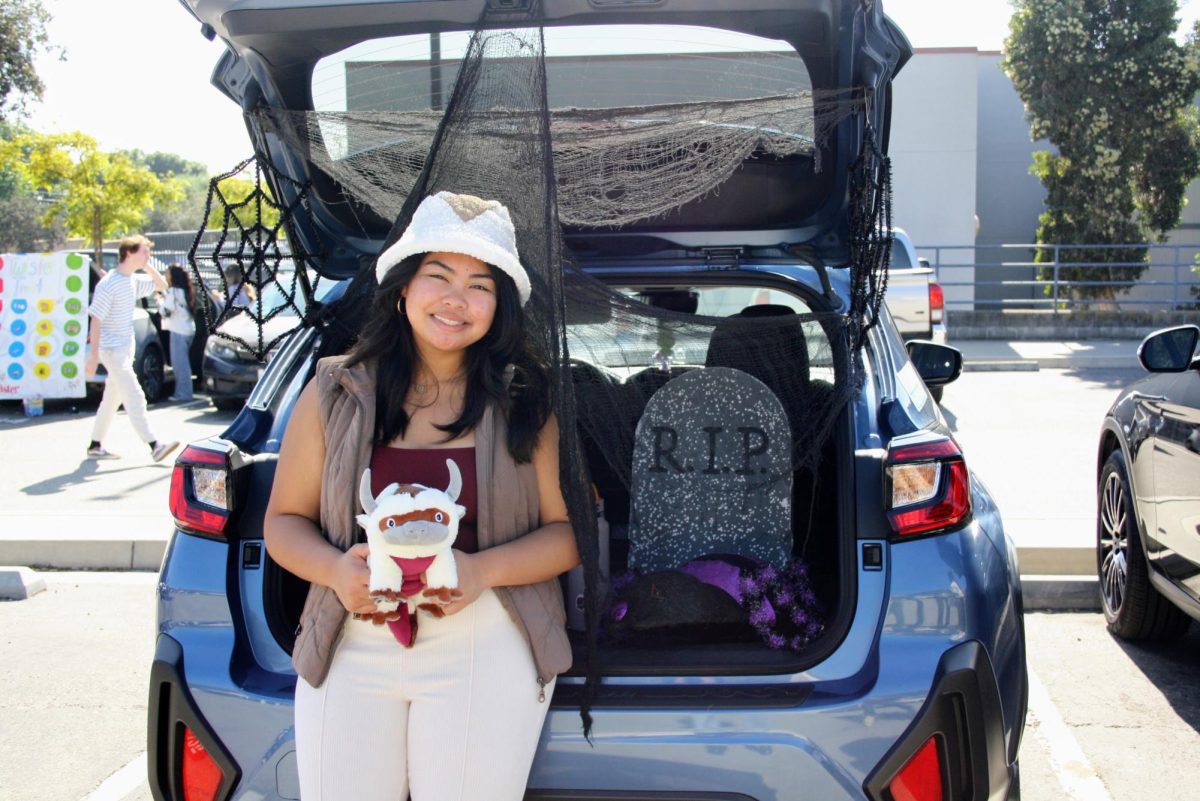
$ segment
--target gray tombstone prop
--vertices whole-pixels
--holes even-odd
[[[678,568],[698,556],[720,553],[750,556],[784,568],[791,556],[792,446],[790,427],[782,404],[766,385],[747,373],[732,368],[712,367],[689,371],[668,382],[652,396],[636,429],[632,475],[629,565],[645,572]]]

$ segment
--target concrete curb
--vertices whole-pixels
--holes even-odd
[[[117,539],[76,540],[16,539],[0,539],[0,564],[10,564],[57,570],[158,570],[161,566],[166,546],[166,539],[121,540]]]
[[[1049,575],[1090,576],[1095,578],[1097,570],[1096,552],[1093,546],[1040,546],[1034,547],[1018,546],[1018,561],[1023,575]]]
[[[1094,576],[1062,575],[1023,575],[1021,581],[1025,611],[1101,611],[1098,579]]]

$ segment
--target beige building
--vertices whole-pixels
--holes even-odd
[[[970,48],[919,48],[894,83],[894,106],[890,148],[893,164],[895,224],[907,230],[921,255],[938,265],[949,309],[1012,307],[1045,300],[1040,287],[1012,285],[1000,286],[993,282],[1033,279],[1034,268],[998,265],[1031,262],[1034,253],[1030,249],[998,246],[1033,243],[1045,195],[1039,181],[1029,173],[1033,151],[1050,147],[1047,142],[1032,142],[1021,99],[1000,67],[1001,53]],[[1129,297],[1132,306],[1145,301],[1191,301],[1190,288],[1198,282],[1190,267],[1200,247],[1169,247],[1151,249],[1152,267]],[[1193,184],[1181,224],[1170,237],[1171,245],[1200,245],[1200,184]],[[1173,286],[1177,274],[1182,286]]]

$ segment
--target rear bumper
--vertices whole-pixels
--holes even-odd
[[[226,801],[242,776],[234,760],[203,717],[184,680],[183,648],[170,636],[160,635],[151,669],[148,705],[147,771],[150,788],[156,801],[181,801],[184,797],[182,786],[182,765],[184,748],[185,728],[193,733],[220,768],[223,776],[213,801]]]
[[[871,801],[885,801],[891,797],[887,786],[910,758],[931,738],[937,738],[944,759],[943,775],[949,798],[1006,799],[1016,771],[1015,763],[1008,762],[1003,711],[995,674],[986,650],[977,640],[959,644],[941,657],[929,695],[916,718],[902,737],[868,777],[864,786]]]
[[[938,344],[944,345],[948,344],[948,337],[947,328],[944,323],[938,323],[931,326],[930,340]]]

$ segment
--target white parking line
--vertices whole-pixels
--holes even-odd
[[[1029,670],[1028,675],[1030,688],[1028,712],[1030,719],[1029,724],[1046,751],[1052,768],[1065,794],[1064,798],[1076,801],[1112,801],[1111,797],[1054,704],[1044,686],[1033,671]]]
[[[81,801],[119,801],[127,796],[136,789],[139,785],[147,780],[147,752],[143,752],[106,779],[91,793]]]

